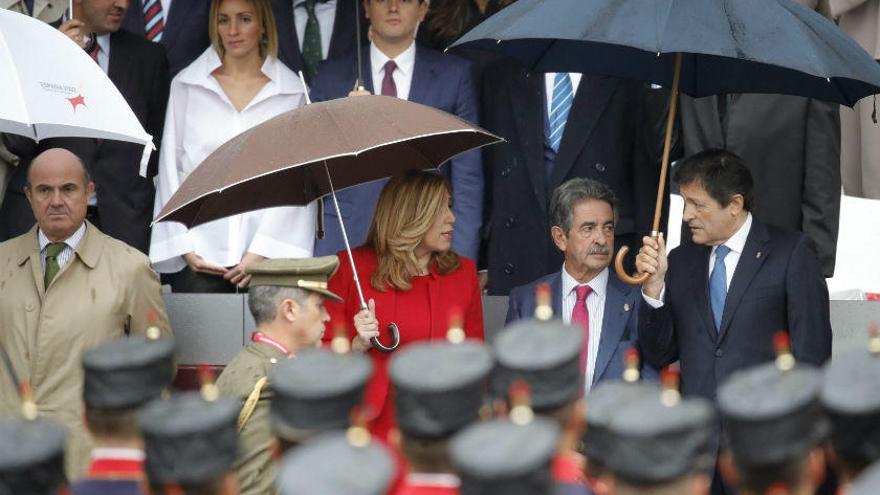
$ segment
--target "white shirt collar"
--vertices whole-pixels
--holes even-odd
[[[409,47],[403,52],[393,59],[397,66],[397,70],[399,70],[403,76],[410,77],[413,73],[416,51],[416,44],[414,40]],[[370,49],[370,56],[372,73],[379,73],[384,74],[384,66],[388,61],[392,59],[387,56],[373,44],[371,42]],[[381,81],[373,81],[374,89],[377,85],[381,86]]]
[[[222,61],[214,48],[210,45],[197,59],[180,73],[176,78],[180,83],[203,87],[212,91],[222,91],[216,79],[212,76],[212,72],[222,65]],[[266,97],[281,94],[305,94],[305,87],[300,79],[277,59],[267,55],[261,68],[261,72],[270,80],[267,84],[269,91],[260,91]],[[258,101],[256,96],[249,106]]]
[[[100,48],[100,50],[107,54],[111,53],[110,52],[110,33],[95,36],[97,43]]]
[[[607,289],[608,277],[609,279],[608,267],[606,267],[590,281],[585,284],[590,286],[593,292],[597,294],[600,298],[605,296]],[[562,297],[568,296],[577,286],[582,285],[571,275],[567,271],[564,265],[561,271],[562,275],[562,288]]]
[[[460,487],[460,480],[458,476],[450,473],[408,473],[406,476],[406,482],[411,485],[439,487],[458,488]]]
[[[728,247],[732,251],[736,252],[738,254],[742,253],[744,249],[752,223],[752,216],[749,212],[745,221],[741,227],[726,241],[722,244]],[[712,248],[712,254],[714,254],[718,246]]]
[[[145,454],[143,450],[135,448],[93,448],[91,452],[91,459],[105,459],[124,460],[141,461],[145,460]]]
[[[86,228],[86,224],[84,221],[79,228],[68,238],[63,241],[68,246],[72,249],[75,250],[84,236]],[[38,228],[38,237],[40,252],[44,251],[51,242],[41,229]]]

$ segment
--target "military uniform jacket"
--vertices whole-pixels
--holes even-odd
[[[40,417],[64,424],[66,431],[66,471],[72,482],[83,476],[89,463],[91,442],[82,424],[83,373],[81,359],[83,352],[129,333],[142,335],[149,326],[156,326],[166,335],[171,334],[157,274],[151,268],[147,257],[135,249],[104,234],[88,222],[85,234],[71,257],[48,287],[44,288],[44,278],[36,225],[27,233],[0,244],[0,346],[9,355],[17,380],[30,382]],[[20,401],[5,368],[0,369],[0,415],[19,415]]]
[[[239,481],[241,495],[261,495],[277,493],[274,483],[276,475],[276,469],[271,450],[273,439],[269,418],[269,405],[273,394],[268,382],[259,390],[256,405],[245,423],[239,430],[239,455],[235,466]],[[224,370],[217,381],[217,385],[222,395],[240,400],[243,406],[249,397],[254,391],[258,381],[269,375],[272,365],[288,357],[274,347],[260,342],[249,342]]]

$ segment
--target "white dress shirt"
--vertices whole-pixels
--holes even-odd
[[[81,226],[67,239],[63,241],[65,243],[65,247],[60,254],[56,258],[59,268],[63,268],[73,255],[78,245],[84,236],[86,229],[86,224],[84,221]],[[40,251],[41,264],[45,273],[46,262],[47,247],[51,242],[41,229],[38,229],[38,239]]]
[[[304,86],[297,76],[276,59],[267,56],[261,71],[270,79],[241,112],[237,111],[211,73],[222,64],[213,48],[209,47],[202,55],[176,76],[172,82],[159,162],[154,213],[158,213],[183,181],[207,156],[231,138],[283,112],[300,107],[305,103]],[[187,230],[182,224],[162,221],[153,227],[149,252],[156,271],[163,273],[177,272],[187,265],[181,255],[194,252],[208,261],[226,267],[237,265],[246,251],[270,258],[295,258],[312,256],[317,208],[314,202],[305,207],[281,207],[258,210],[216,220]],[[293,187],[293,184],[278,184],[278,187]]]
[[[545,94],[548,118],[552,111],[553,89],[555,85],[555,80],[557,73],[545,73]],[[582,73],[568,73],[572,83],[572,91],[573,99],[577,92],[582,77]]]
[[[589,330],[587,355],[585,375],[585,392],[589,391],[592,383],[597,355],[602,332],[602,325],[609,273],[607,267],[586,284],[590,286],[592,290],[587,297],[586,301],[589,317]],[[569,274],[564,265],[561,271],[561,287],[562,301],[561,307],[563,323],[571,324],[571,317],[577,301],[576,287],[580,285],[576,279]]]
[[[724,259],[726,274],[726,284],[728,291],[733,278],[736,267],[744,249],[752,223],[752,216],[749,212],[745,221],[741,227],[726,241],[722,244],[730,248],[730,251]],[[665,284],[658,299],[655,299],[648,296],[642,291],[643,299],[652,307],[656,309],[663,306],[665,298]],[[710,278],[714,267],[715,259],[715,253],[718,246],[713,246],[709,259],[708,272]]]
[[[406,50],[393,59],[397,66],[392,76],[396,86],[398,98],[408,100],[411,86],[415,62],[416,46],[414,41]],[[377,95],[381,94],[382,82],[384,78],[385,64],[391,59],[382,52],[372,43],[370,49],[371,70],[373,81],[373,92]]]
[[[334,28],[337,0],[329,0],[323,3],[315,3],[315,12],[320,28],[322,55],[323,59],[327,59]],[[303,46],[306,26],[308,19],[308,15],[305,5],[305,0],[293,0],[294,24],[301,52]]]

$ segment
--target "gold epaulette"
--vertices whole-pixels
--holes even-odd
[[[262,377],[255,383],[254,387],[245,402],[239,414],[237,423],[238,431],[240,433],[251,416],[257,405],[263,388],[267,382],[267,377]]]

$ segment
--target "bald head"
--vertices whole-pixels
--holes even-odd
[[[62,242],[71,236],[84,222],[89,198],[94,191],[94,185],[90,180],[88,172],[82,161],[75,155],[66,149],[54,148],[43,152],[33,160],[28,171],[25,192],[41,231],[53,242]]]

